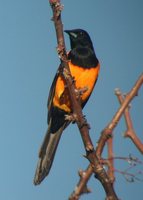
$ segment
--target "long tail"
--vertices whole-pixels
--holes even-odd
[[[54,133],[50,133],[50,128],[48,128],[48,129],[45,136],[44,140],[40,149],[39,156],[39,160],[38,162],[36,171],[34,179],[34,184],[37,185],[41,183],[44,178],[48,175],[52,165],[54,158],[57,147],[62,133],[65,128],[65,127],[67,124],[66,122],[58,131]]]

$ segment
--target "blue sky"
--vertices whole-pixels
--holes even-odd
[[[73,190],[78,180],[77,169],[85,169],[88,163],[82,155],[85,153],[79,133],[75,125],[70,125],[64,133],[59,145],[55,160],[50,174],[40,186],[35,187],[33,184],[33,178],[37,162],[38,150],[43,139],[47,126],[46,122],[47,118],[47,110],[46,106],[49,89],[57,68],[59,64],[59,60],[56,52],[56,41],[54,27],[51,20],[52,14],[48,1],[32,0],[5,0],[1,0],[0,5],[0,94],[0,133],[1,137],[0,144],[0,155],[1,159],[0,176],[0,199],[7,200],[21,200],[30,199],[39,200],[50,199],[54,200],[61,199],[67,199],[69,195]],[[67,1],[63,0],[64,8],[62,15],[64,29],[81,28],[87,30],[92,38],[97,56],[101,64],[101,70],[97,85],[87,105],[84,110],[84,112],[91,126],[91,136],[95,145],[99,137],[100,132],[109,122],[119,106],[118,102],[114,93],[114,89],[118,87],[124,92],[129,91],[143,70],[143,25],[142,21],[143,17],[143,4],[142,0],[133,1],[127,0],[107,0],[109,1],[97,0],[85,1],[79,0]],[[113,133],[115,134],[114,152],[116,156],[128,156],[130,153],[142,160],[142,156],[130,141],[122,137],[122,133],[127,129],[123,119]],[[141,182],[130,183],[126,182],[122,176],[117,174],[115,187],[117,194],[121,199],[132,200],[138,196],[142,200],[143,192]],[[141,89],[138,96],[132,103],[131,113],[134,123],[135,129],[139,137],[143,140],[142,132],[143,128],[141,121],[143,113],[143,89]],[[80,199],[104,199],[105,195],[101,185],[93,178],[89,181],[89,186],[93,191],[90,195],[85,195]],[[124,162],[118,161],[115,168],[122,170],[126,167]],[[70,49],[69,40],[66,34],[66,41],[67,49]],[[139,166],[134,169],[136,171],[140,170],[143,166]]]

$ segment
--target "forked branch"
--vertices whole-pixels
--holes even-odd
[[[96,154],[100,160],[104,148],[107,141],[110,139],[110,141],[112,141],[112,135],[113,131],[117,125],[122,115],[129,115],[129,113],[127,114],[129,105],[132,100],[136,95],[139,91],[141,87],[143,84],[143,74],[141,74],[137,81],[126,97],[125,96],[124,101],[121,99],[120,98],[121,105],[116,113],[109,124],[106,126],[102,132],[97,144],[98,144],[96,148]],[[80,179],[76,187],[76,189],[72,194],[78,195],[82,194],[83,188],[86,185],[91,176],[93,172],[93,170],[91,166],[91,164],[90,163],[88,167],[85,171],[86,175],[87,173],[86,182],[84,182],[85,185],[83,185],[82,179]],[[131,138],[137,147],[141,152],[142,154],[142,144],[133,131],[132,134]],[[109,169],[108,174],[109,172],[111,176],[109,177],[113,180],[111,181],[113,184],[114,180],[114,175],[113,171],[114,165],[113,165],[113,158],[110,164],[109,161],[108,164]],[[129,129],[130,131],[131,125],[131,124],[129,116],[126,116],[126,120],[127,126]],[[110,156],[112,157],[111,155],[113,151],[112,150],[111,143],[110,144],[108,143],[110,150]],[[128,133],[129,135],[129,132]],[[131,132],[130,133],[131,135]]]
[[[80,103],[80,99],[77,99],[75,85],[69,69],[68,63],[63,32],[63,26],[61,18],[61,12],[63,7],[61,5],[60,0],[49,0],[53,13],[53,19],[55,27],[58,45],[57,49],[61,62],[62,69],[66,69],[63,74],[64,79],[65,79],[69,92],[73,113],[76,117],[76,122],[79,128],[85,149],[87,158],[90,162],[90,164],[86,171],[80,173],[80,180],[75,190],[70,197],[70,200],[78,199],[81,194],[88,191],[86,184],[92,173],[94,173],[99,180],[102,184],[106,193],[107,198],[105,199],[112,200],[116,200],[118,199],[114,190],[113,185],[113,181],[110,180],[100,161],[103,150],[108,139],[112,137],[113,131],[117,125],[121,117],[127,108],[132,99],[135,97],[143,83],[143,75],[141,75],[134,86],[121,103],[122,103],[120,107],[114,116],[111,121],[104,129],[101,134],[101,136],[98,141],[98,144],[95,151],[93,145],[93,144],[89,135],[89,129],[88,124],[85,119],[82,111]],[[131,138],[142,153],[143,150],[136,140],[133,140],[131,136]]]
[[[129,138],[132,140],[132,141],[136,146],[139,151],[143,154],[143,144],[139,138],[138,138],[133,126],[133,124],[129,110],[129,106],[125,109],[124,116],[127,128],[126,133],[125,131],[124,137]],[[118,88],[115,93],[118,99],[120,104],[122,104],[124,102],[124,98],[120,90]]]

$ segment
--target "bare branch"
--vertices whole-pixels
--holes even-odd
[[[143,82],[143,75],[141,75],[135,85],[125,98],[121,106],[111,121],[105,128],[102,132],[101,136],[98,142],[98,145],[95,152],[90,136],[89,135],[89,129],[88,124],[85,119],[83,113],[82,115],[82,111],[80,103],[80,98],[77,99],[76,93],[75,90],[76,88],[69,70],[68,61],[65,45],[63,31],[63,27],[61,19],[61,12],[62,8],[61,4],[59,0],[51,0],[49,1],[53,11],[53,21],[54,21],[57,38],[58,46],[57,48],[59,56],[61,60],[61,64],[64,69],[65,67],[68,73],[68,76],[63,73],[64,78],[66,82],[69,93],[70,98],[74,115],[76,116],[76,122],[79,128],[81,135],[85,148],[87,154],[86,156],[90,162],[91,163],[86,172],[84,172],[85,176],[84,177],[84,182],[83,180],[83,176],[81,176],[82,181],[79,182],[78,187],[78,189],[82,182],[83,186],[84,187],[81,187],[80,191],[74,191],[75,197],[77,197],[82,194],[85,190],[87,182],[93,172],[96,174],[96,178],[98,178],[102,184],[105,190],[107,197],[106,199],[110,200],[114,199],[114,200],[118,199],[114,191],[112,184],[107,175],[104,169],[102,164],[100,163],[100,159],[104,146],[107,141],[112,135],[112,133],[114,129],[117,125],[123,113],[128,106],[130,102],[134,97],[137,93]],[[72,199],[78,199],[71,196],[74,198],[69,198]],[[90,173],[85,173],[88,172]]]
[[[141,75],[138,79],[136,83],[128,95],[127,97],[126,95],[126,102],[124,99],[124,102],[120,107],[113,118],[109,124],[109,125],[106,126],[102,132],[97,144],[98,144],[96,148],[96,154],[100,160],[101,156],[101,155],[105,146],[106,142],[111,138],[112,138],[112,133],[117,124],[117,123],[120,119],[125,110],[128,106],[132,99],[135,97],[143,83],[143,75]],[[85,183],[86,185],[93,172],[91,165],[89,165],[87,169],[90,169],[88,175],[87,182]],[[82,192],[82,181],[81,178],[77,186],[79,186]],[[107,164],[107,158],[106,160],[106,164],[104,159],[104,164],[108,165],[109,169],[111,165],[109,161]],[[121,160],[124,157],[120,157]],[[101,158],[101,162],[103,161]],[[115,158],[114,156],[113,160]],[[112,168],[113,170],[113,165]],[[118,156],[117,158],[119,158]],[[111,161],[111,158],[110,159]]]
[[[125,110],[128,106],[132,99],[135,97],[143,83],[143,73],[138,79],[134,86],[133,87],[130,91],[126,96],[123,103],[122,104],[112,119],[110,123],[106,126],[102,132],[101,136],[98,142],[98,145],[96,151],[97,155],[100,156],[103,150],[105,144],[108,139],[109,138],[110,138],[112,134],[114,129],[117,125]]]
[[[125,133],[124,137],[129,138],[132,140],[132,141],[136,146],[139,151],[143,154],[143,144],[139,138],[138,138],[134,129],[132,120],[129,112],[129,108],[128,107],[125,109],[124,116],[127,128],[126,132]],[[115,93],[118,99],[120,104],[121,104],[125,101],[124,100],[123,96],[120,90],[118,88]]]
[[[80,170],[79,172],[79,176],[80,178],[79,182],[75,188],[75,189],[71,195],[70,194],[69,200],[78,200],[81,195],[87,193],[91,192],[91,190],[87,187],[87,183],[92,174],[92,168],[90,164],[89,167],[84,171]]]
[[[114,159],[111,159],[114,157],[113,150],[113,137],[109,138],[109,140],[107,141],[108,155],[108,159],[110,162],[110,166],[109,164],[107,173],[110,178],[110,179],[113,184],[115,180],[114,169]]]
[[[91,139],[89,135],[89,127],[82,113],[82,111],[80,103],[80,99],[77,100],[75,92],[75,86],[73,83],[68,64],[68,62],[65,45],[63,33],[63,27],[61,19],[61,4],[59,0],[49,0],[50,4],[53,11],[53,21],[54,21],[57,38],[58,46],[58,51],[62,66],[66,68],[68,72],[68,76],[64,76],[64,73],[63,75],[67,85],[68,91],[69,89],[69,94],[72,106],[73,113],[77,115],[78,120],[76,122],[79,128],[84,145],[88,160],[91,162],[91,165],[96,176],[99,179],[103,186],[105,190],[108,199],[114,200],[118,199],[107,175],[97,156],[96,155]]]
[[[65,44],[63,30],[63,25],[61,19],[61,7],[62,7],[59,0],[58,1],[54,0],[55,1],[50,1],[50,4],[53,11],[53,19],[55,26],[56,33],[58,46],[57,48],[58,50],[59,56],[61,60],[62,67],[66,69],[66,71],[64,71],[63,76],[66,82],[68,90],[69,90],[69,94],[72,106],[73,113],[77,116],[77,124],[80,130],[81,135],[83,140],[84,145],[87,152],[95,150],[94,149],[94,148],[91,140],[89,134],[89,129],[86,121],[83,114],[82,113],[82,109],[80,103],[80,98],[77,99],[76,92],[75,92],[76,90],[75,85],[72,78],[68,64],[68,59],[67,57]]]

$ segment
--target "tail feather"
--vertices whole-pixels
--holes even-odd
[[[39,160],[38,162],[36,171],[34,179],[34,184],[37,185],[41,183],[44,178],[48,175],[52,165],[54,158],[57,147],[62,133],[65,128],[65,127],[67,123],[65,123],[58,131],[54,133],[50,133],[50,127],[47,131],[44,140],[40,149],[39,156]]]

